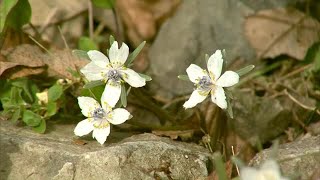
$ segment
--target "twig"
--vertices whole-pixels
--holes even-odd
[[[313,64],[309,64],[304,66],[303,66],[291,72],[280,78],[279,77],[279,81],[281,81],[297,74],[309,68],[311,68]]]
[[[240,172],[237,164],[235,164],[238,175],[239,176],[240,176]],[[232,145],[231,148],[233,156],[235,156],[234,147]]]
[[[69,47],[64,36],[60,27],[59,25],[58,28],[58,29],[62,39],[66,48],[69,50]]]
[[[31,36],[29,34],[29,38],[33,41],[40,47],[44,50],[49,54],[52,56],[54,55],[46,48],[42,45],[36,40]]]
[[[88,12],[89,28],[89,36],[92,41],[93,39],[93,15],[92,4],[91,0],[88,0]]]
[[[315,107],[311,107],[302,103],[292,96],[287,90],[286,88],[284,91],[284,92],[291,100],[303,108],[309,110],[313,111],[316,110],[316,111],[320,116],[320,111],[315,109],[317,108]]]

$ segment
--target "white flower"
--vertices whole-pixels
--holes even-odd
[[[132,87],[141,87],[146,84],[146,80],[133,70],[123,66],[126,61],[129,54],[129,48],[124,42],[119,50],[118,46],[118,42],[114,41],[109,51],[109,58],[102,53],[96,50],[92,50],[87,53],[89,57],[92,61],[80,70],[85,76],[89,81],[103,80],[106,82],[106,86],[102,96],[107,102],[110,106],[114,107],[118,101],[120,97],[121,91],[121,83],[125,81]]]
[[[93,130],[93,136],[100,144],[104,144],[110,132],[110,123],[116,125],[120,124],[131,118],[131,114],[126,110],[122,108],[117,108],[113,110],[102,97],[101,101],[102,107],[100,105],[97,101],[90,97],[78,97],[78,102],[81,109],[83,115],[88,118],[79,122],[74,130],[75,135],[82,136],[88,134]]]
[[[226,110],[227,105],[225,93],[223,87],[229,87],[239,82],[239,76],[236,72],[230,71],[226,71],[222,76],[221,74],[223,62],[221,50],[217,50],[214,54],[209,57],[207,67],[208,71],[204,70],[195,64],[191,64],[186,70],[189,78],[195,84],[196,88],[191,95],[188,101],[183,104],[184,108],[191,108],[195,106],[204,100],[211,91],[211,100],[221,108]]]
[[[280,168],[279,167],[277,163],[273,160],[266,160],[259,169],[256,169],[252,167],[245,167],[240,170],[240,176],[241,180],[288,180],[290,179],[281,176]]]

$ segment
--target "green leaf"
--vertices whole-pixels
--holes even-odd
[[[188,75],[180,75],[178,77],[180,80],[189,81],[191,80],[189,78]]]
[[[33,130],[34,131],[38,133],[44,134],[43,133],[45,132],[46,128],[46,121],[43,119],[42,119],[39,125],[32,128]]]
[[[230,97],[228,96],[226,96],[227,104],[227,112],[231,119],[235,118],[234,117],[233,114],[232,104],[231,106]]]
[[[23,89],[23,91],[28,98],[28,102],[32,103],[32,101],[33,103],[36,95],[34,94],[38,92],[38,88],[37,87],[35,84],[31,84],[31,83],[28,79],[24,78],[22,78],[20,79],[14,80],[12,83],[13,86],[19,87]],[[32,90],[31,88],[32,86]]]
[[[248,73],[252,70],[253,70],[255,66],[253,65],[249,65],[236,71],[236,73],[240,76],[242,76]]]
[[[126,89],[124,84],[122,84],[121,87],[121,102],[124,107],[128,106],[127,105],[127,94]]]
[[[83,36],[81,37],[80,38],[78,44],[78,48],[81,50],[85,51],[94,50],[98,50],[98,47],[95,42],[88,37]]]
[[[55,84],[49,88],[48,91],[48,102],[53,102],[57,100],[61,97],[63,93],[63,89],[62,85],[56,84]]]
[[[210,58],[208,54],[205,54],[205,60],[207,65],[208,63],[209,58]]]
[[[47,112],[46,113],[46,117],[50,117],[56,114],[58,109],[57,107],[57,103],[55,102],[48,102],[47,107],[46,105]]]
[[[91,61],[86,51],[75,49],[76,50],[72,50],[72,54],[81,59],[86,59]]]
[[[320,54],[320,42],[316,42],[318,43],[313,44],[308,50],[304,59],[303,63],[309,64],[315,62],[316,62],[316,58],[317,54]],[[319,62],[319,59],[318,60]]]
[[[92,97],[98,101],[100,101],[102,94],[105,88],[105,86],[103,85],[99,85],[101,86],[96,86],[92,88],[88,89],[83,88],[81,91],[81,96],[85,96]]]
[[[0,5],[0,34],[3,31],[7,17],[9,13],[16,4],[17,4],[18,0],[3,0]]]
[[[99,80],[95,81],[91,81],[85,84],[83,88],[84,88],[88,89],[93,88],[97,86],[103,85],[105,83],[103,81]]]
[[[21,116],[21,108],[19,107],[16,109],[15,110],[12,115],[11,120],[13,123],[17,122],[17,121]]]
[[[151,81],[153,79],[149,76],[141,73],[137,73],[147,81]]]
[[[140,52],[145,45],[146,41],[143,41],[133,52],[129,55],[127,61],[125,62],[125,66],[127,66],[131,64]]]
[[[116,0],[92,0],[93,4],[97,7],[108,9],[110,9],[114,7],[115,1]]]
[[[41,123],[42,117],[40,115],[36,114],[33,112],[29,110],[25,110],[23,114],[23,119],[22,117],[23,122],[24,122],[29,126],[37,126]]]
[[[214,159],[215,169],[219,178],[217,179],[222,180],[227,180],[227,178],[228,180],[225,166],[225,162],[224,164],[221,154],[219,152],[215,152],[217,153],[214,153]]]
[[[240,169],[245,166],[245,163],[240,159],[235,156],[233,156],[232,155],[231,160],[234,164],[238,166],[239,169],[240,167]]]
[[[110,35],[109,40],[110,46],[114,43],[115,39],[112,35]]]
[[[23,99],[21,93],[22,95],[22,89],[21,89],[17,87],[12,87],[11,90],[11,96],[10,94],[11,102],[9,102],[13,105],[24,105],[25,103],[25,101]]]
[[[31,16],[31,7],[28,1],[29,0],[18,0],[18,1],[16,4],[10,11],[7,15],[6,22],[5,20],[5,25],[14,29],[17,30],[21,29],[21,27],[29,22],[30,22]],[[10,4],[11,6],[11,3]],[[1,23],[2,25],[2,22]]]

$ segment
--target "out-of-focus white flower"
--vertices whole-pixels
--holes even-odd
[[[36,97],[38,98],[38,104],[43,105],[49,104],[48,103],[48,90],[47,89],[45,90],[44,91],[40,93],[36,93]]]
[[[74,130],[75,135],[82,136],[88,134],[93,131],[92,135],[100,144],[104,144],[107,138],[110,133],[110,123],[116,125],[121,124],[132,117],[130,113],[126,110],[122,108],[117,108],[112,110],[112,107],[108,105],[108,103],[102,97],[101,102],[102,107],[97,101],[90,97],[78,97],[78,103],[82,111],[82,114],[88,118],[79,122]]]
[[[129,50],[128,46],[123,42],[121,48],[118,48],[118,42],[114,41],[110,48],[109,53],[109,58],[102,53],[96,50],[92,50],[87,53],[91,61],[90,63],[80,70],[85,76],[89,81],[103,80],[107,83],[104,91],[102,95],[107,102],[110,106],[114,107],[118,101],[120,97],[121,91],[121,82],[127,82],[130,86],[135,87],[143,87],[146,83],[146,79],[142,77],[137,73],[131,69],[124,66],[129,54]]]
[[[240,176],[241,180],[289,180],[289,178],[283,177],[282,178],[280,168],[278,165],[275,160],[266,160],[259,169],[258,169],[251,167],[244,167],[240,169]]]
[[[188,101],[183,104],[184,108],[191,108],[195,106],[199,103],[203,101],[208,95],[211,91],[211,99],[213,103],[217,104],[220,108],[225,109],[227,108],[227,105],[225,93],[223,87],[229,87],[234,85],[239,82],[239,75],[235,72],[231,71],[227,71],[221,75],[222,68],[223,64],[223,60],[221,50],[217,50],[208,60],[207,67],[208,71],[204,70],[195,64],[191,64],[186,70],[189,78],[195,84],[196,88],[191,95]]]

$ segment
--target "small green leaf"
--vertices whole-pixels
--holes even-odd
[[[180,75],[178,77],[180,80],[189,81],[191,80],[189,78],[188,75]]]
[[[63,89],[62,85],[58,84],[55,84],[49,88],[48,91],[48,102],[53,102],[57,100],[61,97],[63,93]]]
[[[127,61],[125,62],[125,66],[127,66],[131,64],[140,52],[145,45],[146,41],[143,41],[133,52],[129,55]]]
[[[21,109],[19,106],[13,113],[11,119],[11,120],[13,123],[17,122],[17,121],[21,116]]]
[[[94,50],[98,50],[98,47],[95,42],[88,37],[83,36],[81,37],[80,38],[78,44],[78,48],[81,50],[85,51]]]
[[[105,86],[103,85],[99,85],[101,86],[96,86],[89,89],[87,89],[83,88],[81,91],[81,96],[85,96],[92,97],[98,101],[100,101],[102,95],[105,88]]]
[[[128,96],[131,90],[131,86],[130,85],[127,91],[127,96]]]
[[[25,110],[23,114],[23,119],[22,117],[23,122],[24,122],[29,126],[37,126],[41,123],[42,117],[40,115],[36,114],[33,112],[29,110]]]
[[[31,84],[29,80],[25,78],[21,78],[21,79],[14,80],[12,83],[13,86],[19,87],[23,89],[23,91],[27,96],[28,100],[27,98],[26,100],[31,103],[34,102],[35,93],[38,92],[38,88],[34,85],[36,84]],[[31,91],[31,86],[34,89],[32,90]],[[23,97],[25,97],[24,95]]]
[[[45,107],[47,108],[46,117],[50,117],[56,114],[58,109],[57,107],[57,103],[55,102],[48,102],[47,106]]]
[[[208,63],[209,58],[210,58],[208,54],[205,54],[205,60],[207,65]]]
[[[5,23],[7,26],[12,28],[16,30],[20,30],[23,25],[28,23],[31,19],[31,7],[28,1],[29,0],[19,0],[13,8],[12,8],[7,16]]]
[[[124,107],[128,106],[127,105],[127,94],[126,89],[124,84],[122,84],[121,87],[121,102]]]
[[[153,79],[149,76],[141,73],[137,73],[147,81],[151,81]]]
[[[93,88],[97,86],[99,86],[103,84],[104,84],[104,82],[100,80],[96,80],[98,81],[91,81],[85,84],[83,88],[88,89]]]
[[[234,118],[233,113],[232,105],[231,104],[230,97],[228,96],[226,96],[227,104],[227,112],[231,119],[233,119]]]
[[[45,132],[46,128],[46,121],[43,119],[41,119],[41,121],[39,125],[32,128],[33,130],[34,131],[38,133],[44,134],[43,133]]]
[[[110,35],[109,40],[110,46],[114,43],[115,39],[112,35]]]
[[[115,1],[116,0],[92,0],[93,4],[97,7],[101,8],[110,9],[114,7]]]
[[[76,50],[72,50],[72,54],[81,59],[86,59],[91,61],[86,51],[75,49]]]
[[[11,93],[10,97],[11,99],[10,101],[12,102],[9,102],[13,105],[24,105],[25,103],[25,101],[23,99],[21,93],[22,95],[22,89],[19,88],[14,86],[14,87],[11,88]]]
[[[236,71],[236,73],[240,76],[242,76],[248,73],[252,70],[253,70],[255,66],[253,65],[249,65],[245,67]]]
[[[215,169],[217,174],[219,178],[217,179],[222,180],[226,180],[228,179],[227,176],[225,165],[225,163],[224,163],[221,155],[220,152],[216,152],[215,154],[214,152],[214,159]]]
[[[9,13],[16,4],[17,4],[18,0],[3,0],[0,5],[0,34],[3,31],[7,17]]]

